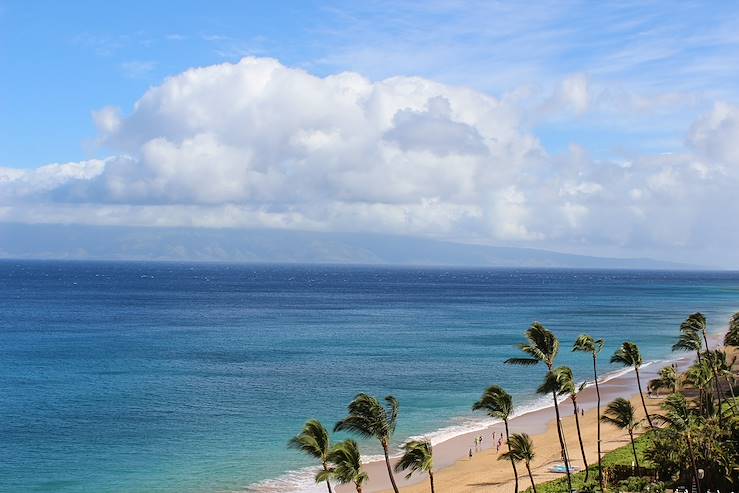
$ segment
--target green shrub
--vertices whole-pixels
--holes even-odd
[[[656,493],[663,493],[665,488],[663,483],[659,482],[653,482],[650,478],[644,477],[635,477],[633,476],[619,482],[618,485],[617,490],[621,492],[633,492]]]

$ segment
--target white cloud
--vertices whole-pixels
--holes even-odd
[[[395,77],[375,82],[350,72],[320,78],[302,70],[286,67],[272,59],[246,58],[235,64],[228,63],[188,70],[147,91],[127,115],[109,106],[93,113],[101,145],[117,154],[107,159],[45,166],[29,171],[0,168],[0,221],[215,227],[265,227],[321,230],[389,232],[468,240],[566,248],[569,243],[593,247],[619,245],[635,253],[695,245],[708,234],[732,242],[739,234],[712,225],[706,218],[739,212],[730,197],[739,179],[739,109],[723,103],[695,122],[687,137],[688,148],[671,154],[629,156],[627,167],[621,161],[597,161],[577,144],[561,155],[549,155],[526,123],[527,92],[502,100],[474,90],[446,85],[418,77]],[[567,78],[554,96],[574,114],[586,112],[594,99],[586,77]]]
[[[692,127],[688,139],[689,144],[699,150],[708,158],[717,163],[732,167],[736,170],[739,165],[739,107],[719,101],[714,107],[712,111],[698,119]]]

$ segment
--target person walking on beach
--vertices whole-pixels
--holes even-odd
[[[469,449],[469,458],[471,459],[473,455],[472,449]]]

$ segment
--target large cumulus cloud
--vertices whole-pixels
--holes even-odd
[[[93,114],[99,132],[98,143],[114,155],[104,160],[49,165],[28,171],[0,168],[0,220],[8,221],[230,227],[275,227],[324,230],[394,232],[488,242],[517,242],[530,245],[618,246],[635,250],[689,248],[694,233],[727,235],[707,227],[701,216],[737,212],[733,201],[722,198],[736,185],[739,165],[739,109],[722,102],[686,131],[686,145],[673,155],[635,156],[629,161],[596,161],[577,145],[558,155],[549,154],[530,129],[524,103],[414,77],[397,77],[375,82],[351,72],[321,78],[270,59],[245,58],[241,62],[188,70],[147,91],[128,112],[106,107]],[[587,110],[590,98],[586,77],[569,78],[547,102],[579,115]]]

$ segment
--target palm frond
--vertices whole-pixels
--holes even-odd
[[[680,334],[676,343],[672,347],[672,351],[696,351],[700,352],[703,348],[703,342],[701,338],[697,332],[689,331]]]
[[[511,460],[518,462],[523,460],[527,463],[531,462],[535,456],[533,442],[528,434],[524,433],[513,433],[507,441],[507,443],[509,450],[498,457],[498,460]]]
[[[300,434],[290,439],[287,446],[301,451],[308,455],[325,462],[330,448],[330,440],[328,432],[322,424],[317,419],[311,419],[306,422]]]
[[[542,394],[549,394],[555,392],[559,395],[572,395],[576,394],[577,390],[572,371],[569,367],[562,366],[547,373],[544,382],[537,389],[537,393]]]
[[[334,465],[332,475],[341,484],[353,483],[360,485],[367,479],[367,475],[361,469],[361,456],[358,445],[354,440],[348,439],[334,446],[329,455],[330,462]]]
[[[618,398],[608,404],[608,405],[604,413],[600,418],[601,422],[611,424],[621,429],[633,430],[640,423],[636,418],[636,413],[634,408],[630,402],[623,398]]]
[[[409,469],[406,479],[410,479],[413,473],[417,471],[430,472],[433,467],[433,456],[431,443],[427,440],[415,441],[406,442],[403,446],[404,453],[396,464],[394,470],[398,472]]]
[[[506,392],[501,386],[493,385],[486,389],[479,400],[473,404],[472,409],[474,411],[483,410],[491,417],[504,420],[507,420],[513,412],[513,403],[511,395]]]
[[[360,392],[348,406],[348,416],[335,424],[334,431],[348,431],[356,434],[363,438],[376,438],[387,443],[394,433],[396,427],[399,410],[399,404],[396,398],[392,396],[385,397],[387,408],[382,405],[376,397]]]
[[[638,346],[634,342],[625,341],[622,345],[613,355],[610,360],[611,363],[617,363],[625,366],[629,366],[639,368],[643,362]]]

